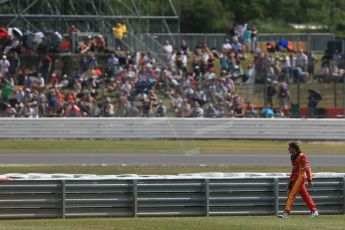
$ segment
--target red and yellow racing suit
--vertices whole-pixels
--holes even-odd
[[[296,157],[291,157],[291,161],[293,169],[290,176],[290,180],[288,188],[288,196],[285,207],[285,211],[289,214],[295,201],[297,194],[299,193],[304,201],[307,205],[311,211],[316,211],[317,209],[313,201],[306,188],[305,183],[306,178],[311,183],[312,179],[311,171],[307,157],[304,153],[298,153]]]

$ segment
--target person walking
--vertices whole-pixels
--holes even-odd
[[[305,153],[302,152],[299,145],[296,141],[292,141],[288,143],[288,150],[291,155],[292,170],[288,184],[288,195],[284,210],[285,211],[279,211],[277,216],[280,218],[288,218],[288,216],[291,211],[297,195],[299,193],[306,204],[311,211],[310,217],[313,218],[319,216],[318,211],[313,201],[306,188],[305,183],[306,178],[310,189],[313,185],[312,180],[311,170],[308,159]]]

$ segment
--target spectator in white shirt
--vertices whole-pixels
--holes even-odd
[[[167,40],[166,39],[165,44],[163,47],[163,50],[166,55],[171,55],[172,51],[173,53],[173,48],[169,41]]]
[[[3,75],[3,76],[7,76],[8,72],[9,72],[10,62],[8,60],[6,55],[3,55],[1,60],[0,61],[0,70]]]
[[[300,48],[299,53],[296,59],[296,67],[300,67],[303,71],[306,71],[306,69],[308,62],[308,58],[306,54],[304,53],[302,49],[301,50]]]
[[[224,54],[225,52],[226,54],[230,52],[231,52],[232,48],[232,47],[230,43],[229,39],[226,39],[222,46],[222,50]]]

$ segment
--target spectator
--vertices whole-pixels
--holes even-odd
[[[253,117],[257,117],[257,115],[258,115],[255,107],[249,100],[248,102],[247,100],[245,109],[244,114],[244,116],[247,117],[251,118]]]
[[[202,109],[199,104],[196,102],[195,101],[194,106],[191,112],[191,116],[194,117],[203,117],[204,113],[203,107]]]
[[[181,47],[181,51],[184,55],[188,55],[190,52],[189,48],[185,40],[183,40],[181,41],[181,45],[180,49]]]
[[[206,109],[205,116],[211,118],[215,118],[219,116],[219,112],[215,106],[211,103],[210,103],[208,108]]]
[[[97,52],[104,52],[106,50],[106,46],[107,46],[105,38],[101,35],[98,35],[96,39],[96,46]]]
[[[89,69],[90,65],[90,63],[86,55],[82,55],[79,63],[79,67],[82,73],[87,71]]]
[[[338,67],[340,67],[340,64],[342,60],[343,59],[341,54],[339,50],[337,49],[336,49],[333,55],[333,64]]]
[[[45,86],[45,81],[41,73],[38,73],[38,76],[36,81],[37,83],[37,88],[44,90]],[[50,84],[54,85],[53,86],[53,87],[57,84],[57,80],[55,72],[54,74],[53,72]]]
[[[10,62],[8,60],[6,55],[3,55],[1,60],[0,61],[0,68],[1,74],[3,77],[7,77],[8,73],[9,75],[10,66]]]
[[[47,54],[46,53],[40,61],[39,66],[39,73],[41,73],[44,79],[45,84],[46,83],[49,82],[49,76],[52,64],[52,60],[50,56]]]
[[[77,51],[81,54],[85,54],[86,53],[89,51],[91,51],[92,43],[91,37],[89,37],[87,38],[79,44]]]
[[[7,103],[11,102],[9,100],[12,93],[14,89],[13,90],[13,86],[10,85],[8,81],[9,80],[7,80],[3,78],[2,80],[1,78],[1,84],[0,82],[1,89],[0,87],[1,91],[1,98],[3,103]]]
[[[232,44],[231,46],[230,41],[229,39],[225,39],[225,41],[222,45],[222,52],[225,54],[227,54],[231,52],[232,50]]]
[[[285,55],[282,61],[283,62],[282,73],[284,77],[285,80],[291,82],[292,80],[291,78],[292,66],[290,57],[287,55]]]
[[[309,89],[308,92],[309,93],[308,100],[308,106],[307,104],[308,109],[308,113],[310,118],[314,118],[316,115],[317,108],[318,102],[322,99],[321,95],[318,91],[311,89]]]
[[[235,39],[232,45],[233,52],[234,50],[236,53],[240,53],[240,52],[244,51],[244,49],[242,43],[239,43],[241,42],[237,39]]]
[[[164,105],[162,100],[161,99],[155,109],[155,116],[158,117],[165,117],[166,113],[166,106]]]
[[[11,56],[10,57],[9,62],[10,64],[9,69],[9,73],[11,77],[14,81],[15,84],[17,84],[19,71],[21,64],[20,58],[19,57],[17,53],[18,52],[13,52]]]
[[[270,107],[273,107],[273,97],[276,93],[275,82],[269,79],[267,81],[268,85],[267,86],[267,102]]]
[[[173,48],[169,41],[167,40],[166,40],[164,45],[163,48],[163,53],[166,59],[166,61],[168,64],[170,60],[170,63],[172,58],[171,57],[173,53]]]
[[[244,109],[240,101],[240,99],[237,95],[236,97],[235,95],[233,104],[232,109],[232,116],[235,117],[240,118],[244,117],[245,113]]]
[[[220,56],[220,64],[222,71],[228,71],[229,69],[229,59],[226,53],[221,53]]]
[[[252,30],[247,27],[245,31],[244,32],[244,48],[246,51],[250,51],[252,46],[251,44],[252,40],[251,41],[252,37],[252,34],[251,36]]]
[[[151,101],[147,98],[143,100],[143,105],[142,109],[143,113],[142,112],[143,117],[149,117],[150,115],[151,106],[150,102]]]
[[[303,72],[306,71],[307,71],[308,59],[307,55],[306,55],[302,49],[300,49],[296,59],[296,67],[300,67]]]
[[[270,107],[267,107],[263,108],[260,112],[261,115],[266,118],[272,118],[276,115],[275,114],[274,110]]]
[[[330,78],[330,70],[328,66],[326,65],[322,65],[319,72],[316,76],[314,82],[329,82]]]
[[[127,29],[126,25],[124,21],[120,21],[122,22],[117,23],[115,27],[112,28],[113,33],[115,37],[115,48],[118,50],[123,50],[124,45],[123,44],[123,38],[124,40],[127,36]]]
[[[252,64],[249,64],[244,74],[244,76],[246,80],[245,79],[245,84],[254,84],[255,82],[254,69]]]
[[[310,82],[313,82],[315,71],[315,65],[317,61],[315,57],[314,57],[310,51],[307,54],[308,59],[307,62],[307,67],[308,77]]]
[[[12,118],[16,117],[17,113],[16,109],[9,104],[5,104],[6,106],[5,116],[7,117],[11,117]]]
[[[258,32],[255,26],[254,25],[251,29],[251,51],[254,53],[256,51],[257,43],[257,36]]]
[[[281,110],[285,112],[283,113],[286,114],[289,107],[290,91],[287,84],[284,79],[280,79],[279,87],[278,92],[279,105]]]
[[[75,33],[79,33],[80,32],[76,26],[77,25],[72,24],[68,31],[69,36],[71,36]]]
[[[269,40],[266,44],[266,51],[270,53],[274,53],[276,51],[275,47],[274,42],[269,42]]]
[[[114,116],[114,107],[112,103],[110,98],[108,96],[105,100],[103,108],[104,110],[103,115],[106,117],[110,117]]]
[[[306,82],[308,77],[308,73],[302,70],[302,68],[298,66],[299,67],[297,67],[292,70],[293,80],[294,83],[301,82]]]
[[[39,118],[39,112],[38,108],[37,101],[33,101],[32,103],[28,103],[26,109],[26,116],[29,118]]]

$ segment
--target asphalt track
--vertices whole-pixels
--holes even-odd
[[[2,165],[85,165],[228,165],[233,166],[237,165],[260,166],[290,166],[289,154],[269,154],[233,153],[229,154],[205,153],[200,154],[191,152],[192,153],[164,153],[160,154],[152,153],[98,153],[0,153],[1,158],[0,163]],[[322,166],[326,167],[339,166],[345,166],[345,155],[329,154],[324,154],[318,155],[309,155],[309,160],[312,166]]]

